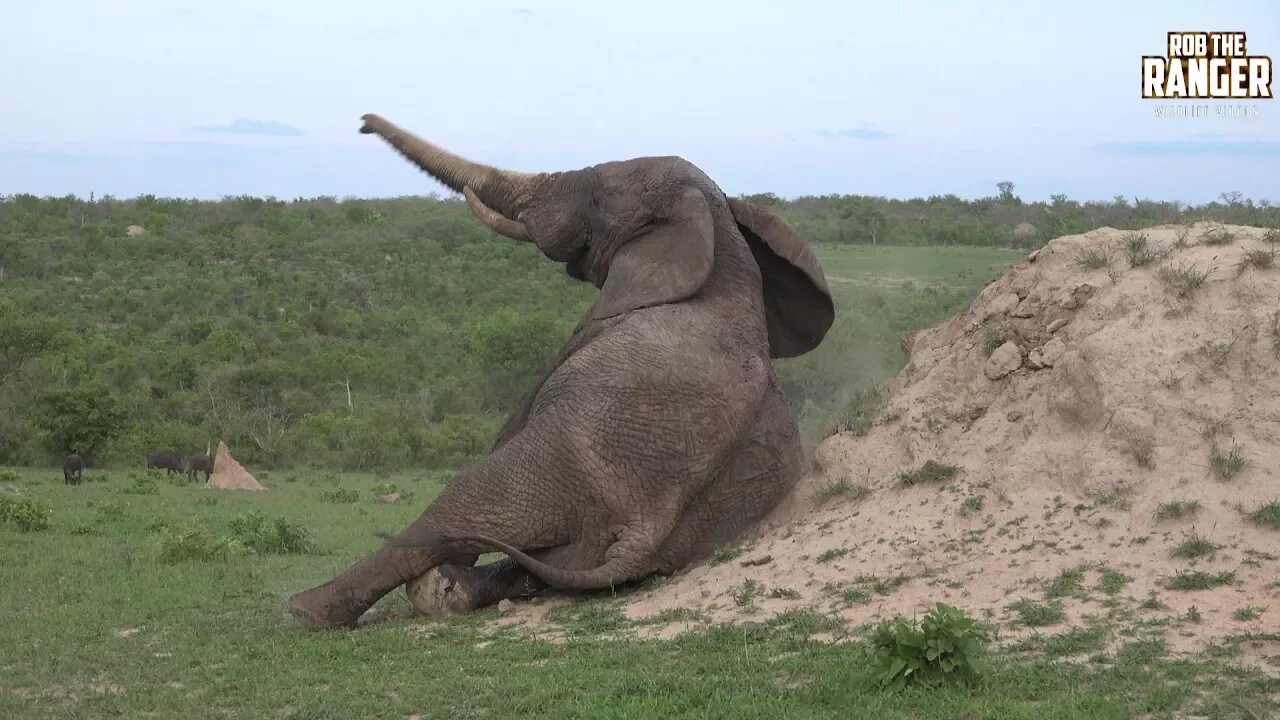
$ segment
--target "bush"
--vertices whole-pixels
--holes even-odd
[[[206,529],[197,525],[188,524],[172,525],[162,523],[157,525],[159,533],[160,557],[161,562],[170,564],[187,561],[209,562],[224,561],[242,548],[237,541],[227,537],[215,537]]]
[[[22,532],[30,532],[48,529],[51,523],[52,508],[44,503],[31,499],[23,499],[0,495],[0,521],[12,526]]]
[[[6,468],[4,469],[0,469],[0,483],[15,484],[19,482],[20,478],[19,474],[14,470]]]
[[[356,503],[359,499],[359,493],[351,489],[342,487],[338,487],[321,492],[321,498],[329,502],[343,504]]]
[[[255,553],[262,554],[305,554],[314,552],[315,547],[309,536],[309,532],[305,527],[291,523],[284,516],[270,519],[258,510],[232,518],[229,524],[232,534],[236,541]]]
[[[874,631],[871,640],[876,652],[882,686],[896,691],[915,681],[936,682],[954,678],[967,683],[981,676],[981,660],[987,636],[963,610],[939,602],[918,627],[901,618],[882,622]]]
[[[156,475],[150,474],[145,475],[133,474],[129,477],[133,480],[130,486],[120,489],[120,492],[127,494],[144,495],[158,495],[160,490]]]

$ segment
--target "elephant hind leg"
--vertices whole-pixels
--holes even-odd
[[[413,548],[386,545],[356,562],[332,580],[292,596],[289,601],[289,611],[303,626],[312,629],[335,629],[354,626],[361,615],[391,590],[439,565],[448,558],[443,545],[432,544]]]
[[[494,605],[505,599],[531,596],[547,586],[510,558],[488,565],[471,567],[453,563],[442,564],[406,584],[406,593],[413,607],[421,614],[434,618],[467,613],[477,609]]]

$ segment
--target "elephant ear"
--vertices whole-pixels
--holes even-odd
[[[697,188],[688,188],[680,197],[662,222],[636,236],[619,248],[610,261],[606,277],[593,309],[592,318],[603,319],[641,308],[682,301],[698,292],[710,274],[714,258],[714,223],[707,200]]]
[[[812,248],[795,229],[778,216],[761,207],[737,198],[728,198],[729,206],[761,272],[771,358],[785,358],[798,356],[813,350],[823,339],[834,321],[834,307],[829,287]]]

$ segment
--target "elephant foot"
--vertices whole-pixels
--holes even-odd
[[[352,608],[350,603],[345,601],[325,584],[294,595],[289,599],[288,608],[295,619],[305,628],[315,630],[351,628],[355,626],[363,611]]]

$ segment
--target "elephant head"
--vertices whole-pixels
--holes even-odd
[[[564,172],[516,173],[463,159],[374,115],[365,115],[361,132],[379,135],[407,159],[464,197],[475,217],[500,235],[532,243],[574,277],[598,287],[598,295],[548,373],[524,397],[489,454],[461,470],[414,523],[332,580],[292,597],[290,610],[310,628],[349,626],[371,605],[393,588],[447,570],[447,587],[465,586],[466,606],[496,601],[535,581],[564,589],[596,589],[683,567],[771,511],[804,472],[796,419],[780,389],[769,359],[801,355],[819,344],[835,318],[828,286],[811,248],[789,225],[762,207],[728,197],[698,168],[680,157],[643,157]],[[506,552],[509,565],[493,573],[472,568],[479,553]]]
[[[691,164],[678,157],[641,158],[562,172],[524,173],[496,168],[459,157],[375,115],[366,114],[360,132],[379,135],[399,153],[451,189],[462,194],[474,215],[494,232],[516,240],[534,242],[550,260],[564,263],[570,276],[592,283],[602,291],[589,317],[603,319],[648,306],[682,301],[696,295],[710,274],[714,257],[714,221],[727,210],[752,254],[760,274],[772,358],[787,358],[808,352],[822,340],[834,320],[834,308],[827,283],[809,244],[788,224],[764,208],[736,198],[727,198]]]

